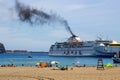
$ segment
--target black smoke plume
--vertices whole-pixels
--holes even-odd
[[[39,24],[43,24],[41,25],[46,24],[53,24],[57,22],[58,22],[63,25],[64,25],[67,31],[73,36],[75,36],[72,31],[69,25],[68,26],[68,22],[65,20],[63,20],[65,19],[61,17],[56,15],[57,14],[47,13],[41,10],[38,10],[34,8],[30,8],[30,7],[25,5],[22,3],[21,3],[17,0],[15,2],[15,8],[17,12],[18,16],[21,21],[23,21],[27,22],[31,24],[37,24],[35,23]]]

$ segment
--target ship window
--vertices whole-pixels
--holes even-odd
[[[73,51],[70,52],[73,53]]]
[[[59,45],[57,45],[57,48],[61,48],[61,46]]]
[[[79,51],[79,54],[81,54],[81,51]]]
[[[68,53],[69,55],[69,50]]]
[[[75,51],[75,54],[77,54],[77,51]]]

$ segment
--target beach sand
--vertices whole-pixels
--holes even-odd
[[[108,68],[103,69],[105,70],[97,70],[96,67],[73,67],[73,70],[70,69],[72,68],[68,68],[68,70],[61,70],[53,68],[45,68],[29,67],[0,67],[0,80],[120,80],[120,67]]]

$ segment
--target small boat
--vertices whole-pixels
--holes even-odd
[[[115,54],[113,58],[112,57],[113,63],[120,63],[120,50],[119,53]]]
[[[114,58],[116,57],[112,58],[114,64],[115,63],[120,63],[120,58]]]
[[[32,55],[28,55],[28,58],[32,58]]]

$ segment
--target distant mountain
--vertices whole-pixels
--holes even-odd
[[[0,53],[5,53],[6,51],[3,43],[0,43]]]

